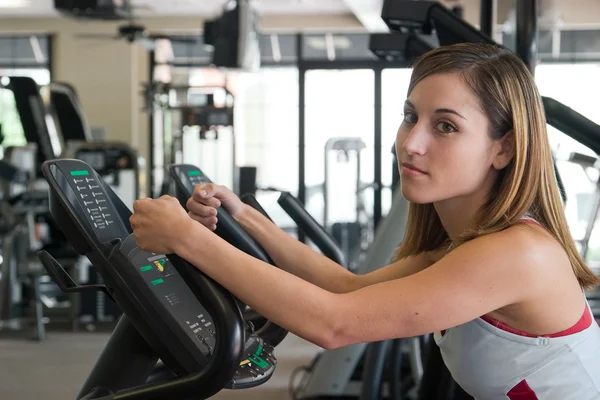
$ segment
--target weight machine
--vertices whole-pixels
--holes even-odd
[[[202,86],[175,85],[160,83],[152,83],[145,86],[146,108],[152,119],[150,168],[151,172],[150,183],[154,195],[169,193],[170,179],[165,172],[168,165],[184,163],[198,165],[218,182],[232,188],[237,188],[236,153],[236,146],[234,126],[234,96],[225,86]]]

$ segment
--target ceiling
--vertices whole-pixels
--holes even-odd
[[[383,0],[251,0],[261,15],[293,16],[302,14],[312,16],[354,15],[368,31],[388,31],[380,17]],[[559,22],[565,26],[586,26],[593,25],[596,30],[600,25],[600,0],[539,0],[540,20],[544,24]],[[181,16],[193,16],[212,17],[218,15],[222,9],[230,0],[130,0],[134,6],[134,15],[144,17]],[[59,16],[54,10],[54,0],[0,0],[0,18],[6,17]],[[447,6],[463,5],[464,11],[464,18],[474,26],[479,24],[479,11],[481,0],[437,0]],[[528,0],[496,0],[498,23],[503,24],[509,21],[516,1],[530,1]],[[511,18],[514,20],[514,11]]]
[[[136,15],[145,16],[186,15],[216,15],[229,0],[132,0]],[[345,0],[254,0],[259,12],[264,15],[273,14],[344,14],[350,12]],[[53,0],[0,0],[0,16],[56,16]]]

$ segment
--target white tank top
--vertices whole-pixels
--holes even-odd
[[[600,326],[592,319],[589,327],[580,332],[560,337],[527,337],[503,330],[480,318],[472,321],[448,330],[444,334],[438,333],[434,334],[434,339],[440,348],[443,359],[454,379],[463,389],[477,400],[600,400]]]
[[[448,330],[434,334],[434,339],[440,348],[443,359],[454,379],[463,389],[477,400],[600,400],[600,327],[593,318],[588,304],[586,312],[575,328],[576,333],[547,337],[528,337],[485,317],[479,318]]]

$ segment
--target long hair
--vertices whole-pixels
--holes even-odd
[[[525,215],[529,215],[541,224],[565,249],[581,288],[591,289],[600,283],[600,279],[586,265],[576,248],[567,223],[554,171],[543,104],[533,78],[522,61],[510,51],[497,46],[468,43],[461,43],[432,50],[415,61],[408,91],[408,96],[418,83],[430,75],[442,73],[459,73],[478,99],[480,107],[490,120],[490,136],[494,139],[499,139],[512,130],[514,137],[514,156],[508,166],[501,171],[487,203],[478,210],[474,224],[463,233],[455,247],[477,237],[501,231],[513,225]],[[450,246],[450,240],[432,204],[417,204],[410,202],[405,240],[399,247],[394,258],[399,259]]]

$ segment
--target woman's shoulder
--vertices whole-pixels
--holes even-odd
[[[525,279],[535,277],[539,280],[552,279],[557,276],[552,271],[560,272],[571,271],[570,262],[566,251],[556,239],[539,223],[531,217],[524,217],[506,229],[476,237],[463,243],[456,247],[449,247],[445,244],[438,249],[426,252],[426,256],[431,265],[438,263],[440,260],[448,258],[453,260],[452,264],[457,262],[462,264],[466,263],[472,265],[478,260],[490,266],[494,265],[500,268],[504,273]]]
[[[469,246],[460,246],[455,250],[471,251],[483,255],[488,254],[492,257],[499,258],[507,272],[523,273],[530,276],[535,276],[542,281],[547,278],[553,280],[552,276],[557,276],[552,272],[563,273],[567,271],[571,272],[570,261],[567,253],[558,240],[554,237],[538,222],[530,218],[524,218],[506,229],[473,239]]]

